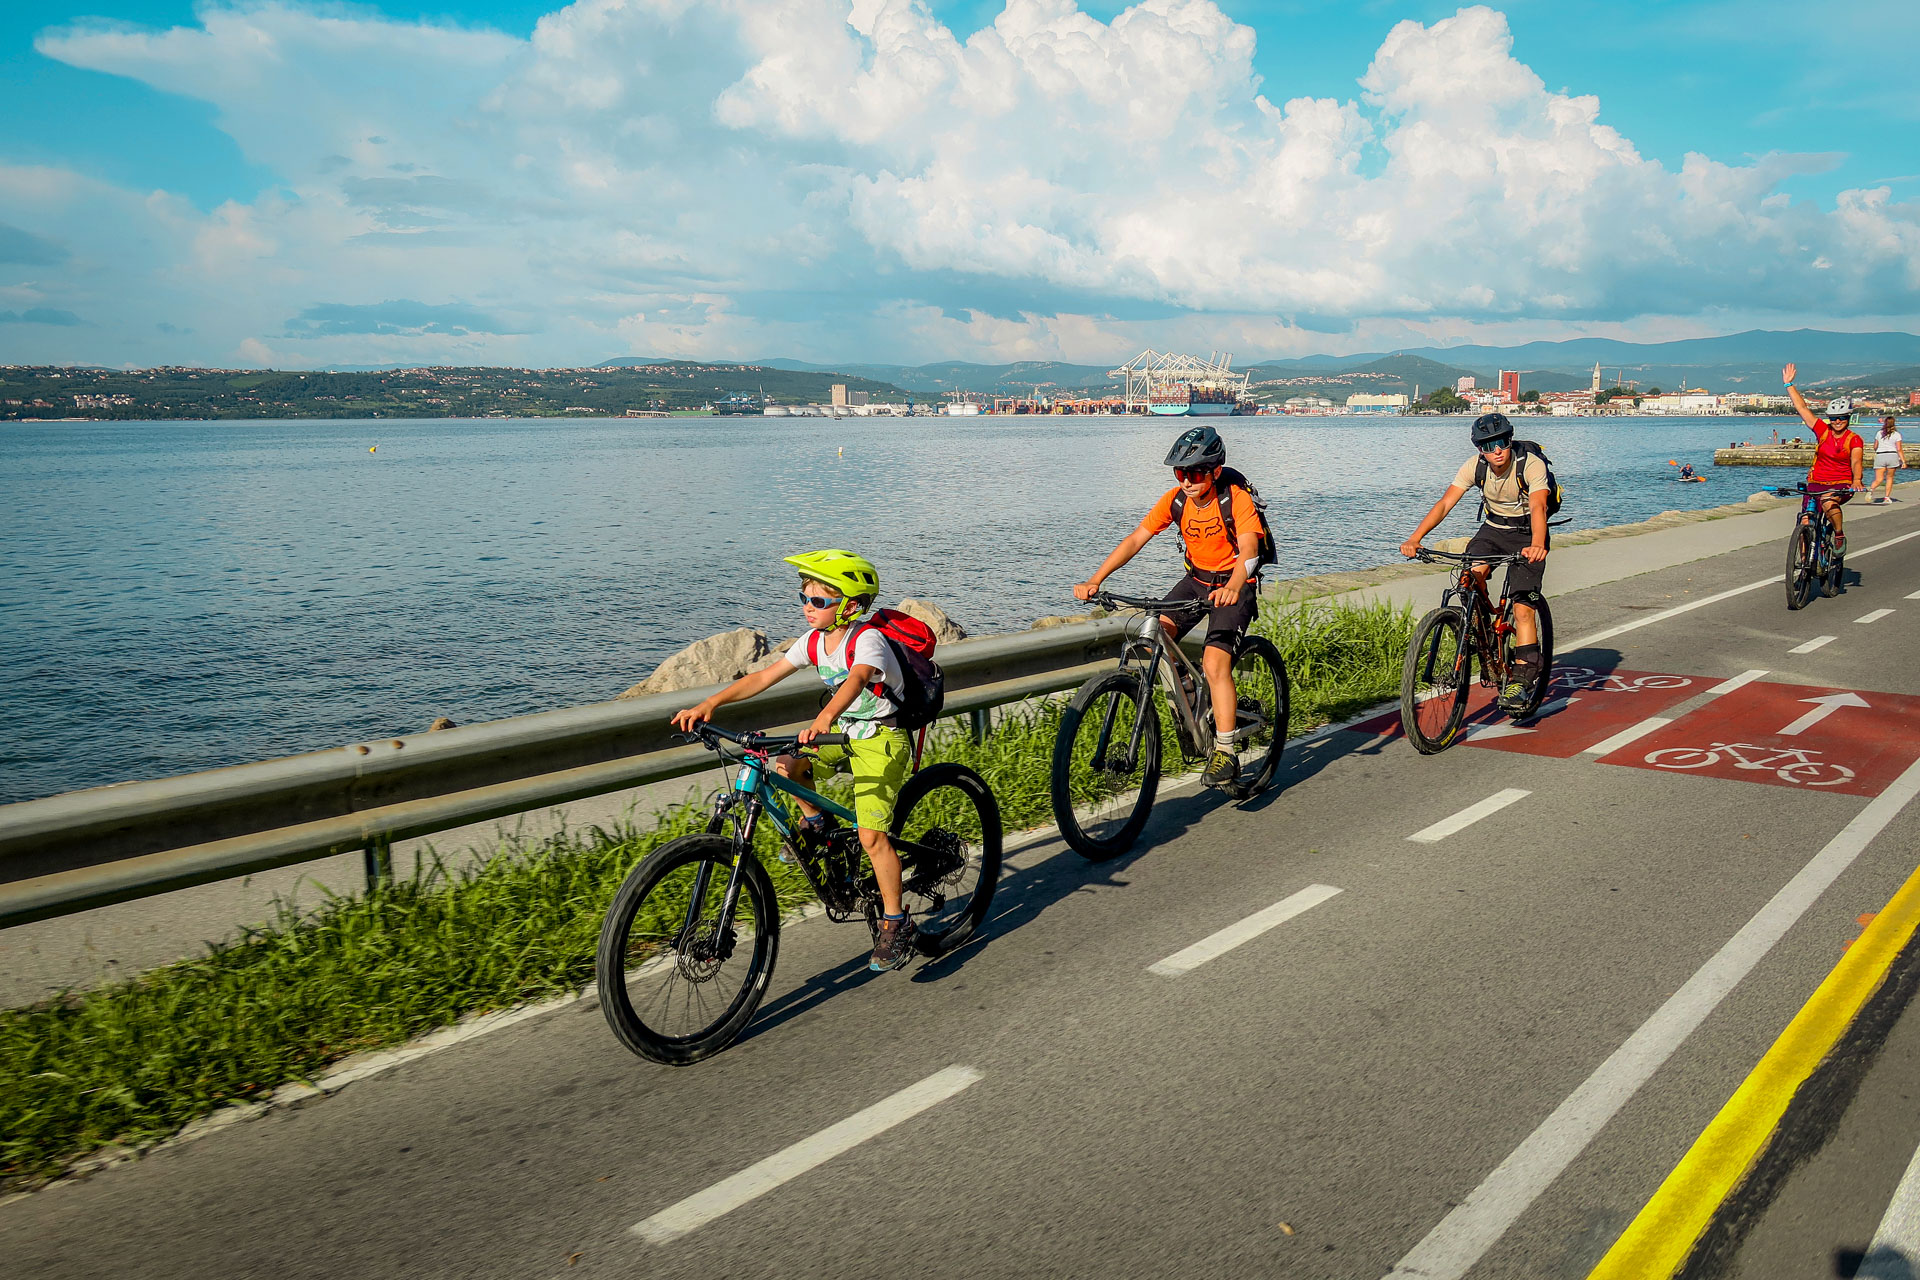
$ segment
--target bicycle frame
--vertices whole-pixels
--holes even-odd
[[[1202,755],[1207,731],[1202,722],[1203,712],[1196,703],[1208,686],[1204,674],[1186,655],[1168,633],[1158,614],[1146,613],[1129,628],[1128,641],[1121,654],[1120,669],[1125,669],[1136,662],[1145,662],[1139,669],[1139,704],[1145,706],[1151,697],[1158,672],[1165,667],[1168,703],[1175,713],[1176,731],[1188,755]],[[1103,755],[1108,747],[1117,704],[1108,704],[1095,750]],[[1129,748],[1128,762],[1137,756],[1146,721],[1144,716],[1136,718]],[[1194,690],[1193,702],[1186,695],[1188,681]]]
[[[1497,688],[1507,677],[1506,661],[1501,639],[1515,629],[1512,614],[1513,601],[1504,577],[1498,606],[1493,604],[1481,579],[1472,573],[1473,562],[1462,562],[1453,586],[1443,591],[1441,605],[1459,607],[1465,620],[1465,632],[1481,656],[1483,682]],[[1507,564],[1507,579],[1511,576],[1512,566]]]

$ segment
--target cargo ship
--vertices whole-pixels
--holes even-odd
[[[762,415],[766,406],[766,397],[762,394],[752,394],[740,393],[725,397],[712,403],[711,410],[715,415]]]
[[[1257,412],[1257,403],[1243,396],[1237,389],[1184,383],[1171,383],[1155,387],[1148,400],[1151,414],[1165,416],[1226,416]]]

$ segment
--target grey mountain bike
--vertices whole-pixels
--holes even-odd
[[[772,878],[753,847],[761,819],[771,823],[786,862],[794,863],[832,921],[862,920],[876,934],[881,910],[876,880],[862,853],[852,810],[774,771],[773,757],[804,752],[796,737],[733,732],[702,722],[688,736],[738,767],[728,787],[715,796],[706,831],[669,841],[635,867],[615,895],[603,923],[595,964],[601,1009],[616,1037],[634,1053],[667,1065],[690,1065],[727,1047],[749,1023],[773,976],[782,913]],[[951,952],[972,936],[986,915],[1000,874],[1003,830],[997,801],[983,778],[963,765],[943,761],[911,775],[896,801],[889,833],[903,868],[903,903],[917,929],[915,948],[928,957]],[[839,818],[841,825],[823,840],[802,836],[798,822],[779,797],[784,792]],[[845,734],[822,734],[813,746],[845,744]]]
[[[1051,786],[1053,811],[1065,841],[1088,860],[1110,859],[1131,847],[1151,814],[1161,769],[1163,707],[1171,722],[1173,744],[1189,764],[1204,759],[1215,743],[1212,697],[1205,676],[1168,635],[1160,617],[1198,620],[1210,607],[1205,600],[1166,601],[1100,592],[1090,598],[1102,607],[1140,610],[1140,616],[1129,624],[1117,668],[1088,680],[1074,695],[1062,715],[1053,751]],[[1237,695],[1235,743],[1243,752],[1241,779],[1227,790],[1237,799],[1249,798],[1269,785],[1279,765],[1287,732],[1291,694],[1284,662],[1275,645],[1260,636],[1243,635],[1235,653],[1232,672]]]

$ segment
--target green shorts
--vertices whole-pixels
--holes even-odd
[[[854,785],[854,808],[859,828],[884,831],[889,829],[895,803],[911,769],[912,748],[908,735],[897,728],[882,727],[874,736],[850,740],[847,746],[824,746],[817,750],[816,770],[818,774],[850,772]]]

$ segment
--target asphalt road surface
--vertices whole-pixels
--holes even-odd
[[[861,928],[809,921],[787,932],[774,985],[748,1037],[711,1062],[675,1071],[634,1059],[616,1044],[590,1000],[431,1056],[340,1093],[0,1206],[0,1250],[9,1274],[36,1277],[845,1276],[1585,1276],[1878,908],[1915,869],[1920,829],[1920,670],[1920,503],[1856,523],[1850,588],[1789,614],[1775,542],[1555,598],[1561,705],[1527,734],[1490,729],[1433,758],[1366,726],[1290,746],[1279,788],[1242,807],[1191,789],[1164,798],[1135,854],[1093,867],[1050,839],[1015,853],[984,939],[942,961],[870,977]],[[1858,1207],[1784,1274],[1833,1274],[1834,1252],[1878,1223],[1920,1135],[1910,1118],[1892,1135],[1861,1106],[1912,1108],[1914,1020],[1907,1018],[1849,1120],[1876,1138],[1873,1159],[1848,1161],[1845,1125],[1801,1191]]]

